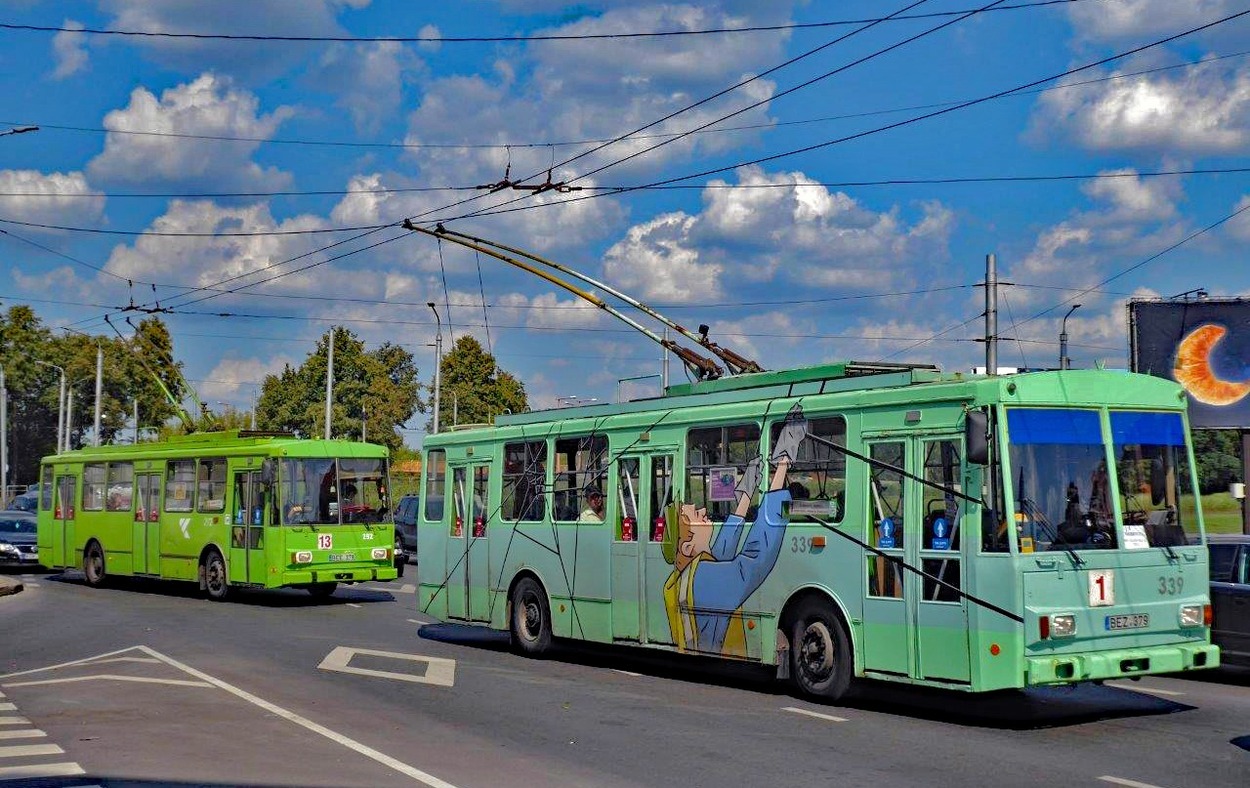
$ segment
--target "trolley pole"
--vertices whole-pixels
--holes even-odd
[[[997,367],[997,289],[996,256],[991,253],[986,256],[985,312],[986,374],[990,376],[996,375]]]

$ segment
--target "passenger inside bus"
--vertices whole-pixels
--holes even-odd
[[[586,506],[581,512],[578,519],[579,522],[602,522],[604,518],[604,497],[602,491],[595,487],[589,487],[585,493]]]

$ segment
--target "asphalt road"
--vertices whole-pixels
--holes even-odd
[[[77,575],[23,575],[24,591],[0,600],[0,787],[109,785],[388,786],[591,786],[938,785],[1232,787],[1250,786],[1250,673],[1218,670],[1199,679],[1147,678],[1140,682],[983,696],[876,686],[838,707],[797,699],[761,669],[619,648],[561,647],[550,660],[530,660],[509,653],[506,636],[432,621],[417,610],[411,571],[397,583],[350,587],[321,602],[299,591],[242,594],[224,605],[208,602],[183,585],[134,581],[99,590],[83,586]]]

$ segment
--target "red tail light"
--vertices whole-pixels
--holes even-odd
[[[1205,604],[1203,610],[1203,618],[1204,626],[1210,628],[1213,623],[1213,609],[1211,604]]]
[[[1040,616],[1038,620],[1039,626],[1039,633],[1041,641],[1049,638],[1050,634],[1050,620],[1049,616]]]

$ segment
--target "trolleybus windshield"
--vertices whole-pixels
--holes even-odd
[[[323,525],[355,522],[370,523],[390,520],[386,461],[379,458],[355,458],[351,459],[314,458],[310,459],[288,459],[281,461],[280,480],[282,520],[284,525]]]

